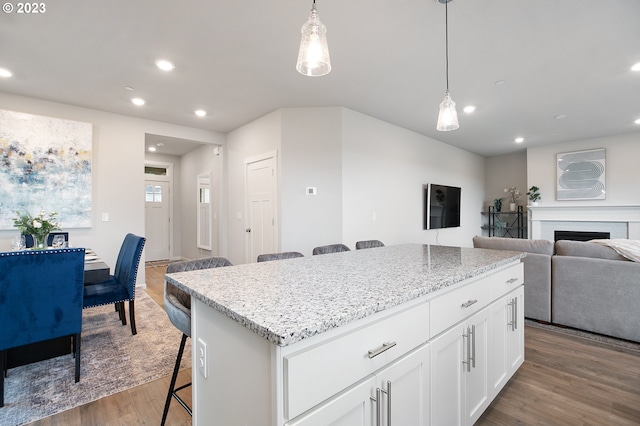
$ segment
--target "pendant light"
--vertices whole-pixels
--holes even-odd
[[[328,74],[331,70],[331,66],[326,36],[326,27],[319,19],[314,0],[308,21],[302,26],[301,31],[302,34],[296,68],[298,72],[306,76],[322,76]]]
[[[445,3],[445,29],[446,71],[446,91],[444,99],[440,105],[437,126],[437,131],[450,131],[458,129],[459,127],[458,119],[455,104],[449,93],[449,72],[448,49],[448,9],[447,5],[450,0],[437,0],[441,3]]]

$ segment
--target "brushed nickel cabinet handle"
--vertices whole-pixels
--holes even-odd
[[[396,346],[397,342],[384,342],[382,346],[383,347],[381,347],[377,349],[373,349],[368,351],[368,356],[370,359],[375,357],[388,350],[395,346]]]
[[[507,323],[508,327],[511,327],[511,331],[514,331],[515,329],[515,320],[516,322],[515,315],[514,305],[515,303],[513,299],[508,302],[508,306],[512,309],[510,309],[511,320]]]
[[[518,278],[512,278],[506,281],[509,284],[511,284],[518,281]]]
[[[471,299],[464,303],[462,303],[461,307],[463,308],[467,308],[478,302],[478,300],[476,299]]]
[[[381,389],[381,392],[386,394],[387,396],[387,426],[391,426],[391,381],[387,381],[387,389]]]
[[[472,338],[471,336],[472,341],[471,346],[472,350],[472,354],[473,354],[471,358],[472,362],[472,367],[474,368],[477,366],[475,365],[476,359],[476,352],[475,348],[476,344],[475,343],[476,341],[475,336],[476,338],[475,325],[472,325],[471,332]]]
[[[467,372],[470,372],[471,366],[471,347],[470,334],[470,330],[468,326],[467,329],[467,333],[463,333],[462,337],[466,339],[466,345],[463,342],[463,351],[465,347],[466,346],[466,361],[462,361],[463,364],[466,364]]]
[[[381,426],[380,421],[381,414],[380,413],[380,403],[379,403],[381,396],[381,390],[380,388],[376,388],[376,397],[370,397],[371,401],[373,401],[376,405],[376,426]]]

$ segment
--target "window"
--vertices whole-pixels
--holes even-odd
[[[148,202],[162,202],[162,187],[158,185],[146,185],[145,190],[145,201]]]

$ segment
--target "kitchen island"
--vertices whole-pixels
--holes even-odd
[[[166,279],[192,295],[192,321],[194,425],[246,425],[365,424],[388,424],[389,417],[397,424],[472,424],[523,361],[522,253],[516,252],[411,244],[204,270],[167,274]]]

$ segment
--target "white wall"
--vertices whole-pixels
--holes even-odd
[[[640,133],[621,135],[583,140],[531,148],[527,149],[527,180],[529,186],[534,185],[539,186],[542,197],[539,205],[619,205],[640,204],[640,191],[637,186],[640,181],[640,167],[638,161],[640,157]],[[561,153],[593,149],[606,148],[606,200],[556,201],[556,154]]]
[[[190,259],[220,255],[220,223],[226,223],[225,217],[220,218],[220,213],[225,210],[221,207],[222,199],[222,170],[224,147],[220,151],[220,156],[214,155],[214,145],[206,145],[184,155],[181,159],[182,168],[180,192],[181,202],[180,206],[181,212],[180,233],[181,237],[181,257]],[[211,173],[212,225],[212,250],[197,249],[197,221],[198,199],[197,176],[206,173]]]
[[[298,251],[311,256],[313,248],[317,246],[343,242],[343,227],[342,146],[341,124],[342,108],[299,108],[282,110],[281,178],[280,186],[281,190],[280,204],[281,208],[281,251]],[[306,196],[306,187],[317,187],[317,196]]]
[[[378,239],[386,244],[423,243],[471,247],[473,236],[480,233],[481,218],[480,214],[484,197],[484,158],[396,126],[348,109],[343,109],[342,167],[343,199],[343,241],[353,249],[357,240]],[[434,183],[461,187],[461,227],[436,230],[423,230],[423,184]]]
[[[485,158],[485,211],[488,206],[492,205],[495,198],[504,198],[503,203],[503,208],[507,210],[510,202],[510,195],[504,192],[505,188],[517,187],[521,193],[521,197],[517,204],[525,206],[529,203],[526,194],[530,185],[527,185],[527,150],[519,151],[519,152]]]
[[[153,121],[124,116],[100,111],[0,93],[0,108],[27,113],[49,116],[92,123],[94,135],[93,156],[93,227],[86,229],[70,229],[70,243],[76,247],[91,247],[113,268],[124,236],[129,232],[144,236],[144,183],[145,133],[159,134],[178,138],[217,143],[225,137],[218,133]],[[0,250],[10,250],[10,238],[17,231],[0,231]],[[140,268],[138,272],[138,283],[144,283],[145,268]],[[109,213],[109,222],[100,221],[102,211]]]
[[[245,208],[244,189],[244,160],[264,153],[280,150],[281,138],[281,110],[277,110],[231,132],[227,136],[226,155],[224,159],[224,180],[226,184],[223,189],[225,191],[224,198],[226,204],[227,226],[222,229],[227,233],[222,235],[223,245],[228,250],[221,254],[226,257],[234,264],[245,263],[245,241],[246,237],[244,215]]]
[[[416,242],[471,247],[473,236],[480,233],[482,207],[484,196],[484,158],[365,115],[340,107],[322,108],[286,108],[267,115],[229,134],[227,138],[228,162],[229,259],[234,263],[244,262],[244,222],[238,218],[244,213],[244,158],[279,149],[279,214],[281,230],[280,251],[299,251],[309,256],[314,246],[342,242],[354,250],[356,240],[379,239],[388,244]],[[436,183],[462,187],[462,206],[461,227],[438,230],[423,230],[423,185],[427,183]],[[317,195],[308,197],[305,193],[305,187],[317,187]]]

